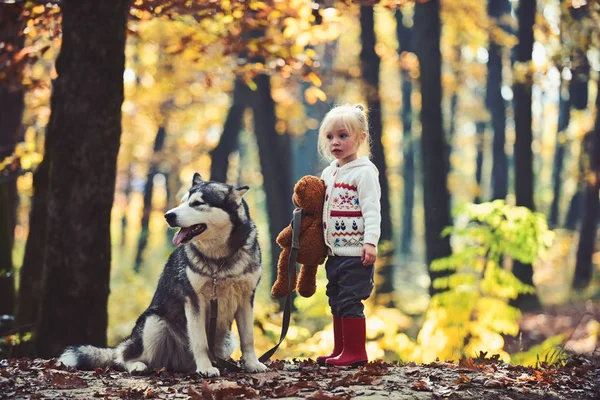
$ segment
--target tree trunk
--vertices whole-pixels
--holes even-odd
[[[573,56],[573,63],[574,67],[572,70],[572,78],[569,84],[569,96],[571,104],[576,110],[584,110],[587,108],[588,96],[588,89],[590,77],[590,65],[585,51],[578,49]],[[581,15],[577,13],[578,14],[581,19]]]
[[[591,153],[588,148],[589,135],[585,135],[580,145],[580,155],[578,161],[578,176],[576,190],[571,199],[565,221],[565,229],[573,231],[576,230],[581,219],[582,210],[584,207],[584,193],[587,186],[585,180],[587,155]]]
[[[4,317],[0,328],[0,335],[4,334],[10,329],[12,324],[4,320],[4,318],[12,319],[14,315],[15,292],[13,262],[12,257],[12,250],[14,234],[14,229],[11,225],[11,220],[10,216],[11,212],[10,202],[9,198],[10,194],[9,190],[10,182],[0,183],[0,207],[2,215],[0,215],[0,316]]]
[[[38,166],[33,178],[33,187],[34,191],[30,210],[29,231],[25,248],[24,256],[19,276],[19,283],[18,300],[16,309],[15,326],[20,334],[34,331],[35,324],[38,317],[42,290],[42,282],[43,262],[46,245],[47,219],[48,193],[49,163],[46,156]],[[16,350],[16,357],[34,357],[33,341],[26,343],[21,343]]]
[[[401,65],[401,80],[402,106],[401,117],[403,128],[403,138],[402,142],[403,158],[403,170],[402,174],[404,183],[402,209],[402,229],[400,245],[401,254],[408,256],[412,255],[413,232],[413,216],[415,189],[415,165],[414,142],[412,132],[412,105],[411,101],[413,84],[408,65]],[[404,24],[402,11],[399,7],[395,14],[397,25],[397,37],[399,44],[398,52],[401,58],[404,53],[414,51],[412,28]]]
[[[292,140],[293,168],[292,172],[293,182],[297,182],[302,176],[309,175],[320,176],[323,167],[321,163],[317,152],[314,150],[318,148],[318,125],[323,119],[325,115],[330,109],[333,103],[333,98],[329,96],[326,101],[318,101],[314,104],[307,104],[304,94],[302,96],[306,118],[315,122],[314,128],[307,128],[303,135],[293,135]],[[332,42],[326,42],[323,46],[321,60],[321,64],[319,69],[322,81],[322,87],[325,92],[331,83],[334,53],[337,47],[337,40]],[[302,94],[313,85],[311,83],[303,81],[301,84]]]
[[[573,284],[573,288],[579,289],[583,289],[587,287],[591,280],[593,269],[592,257],[595,250],[595,245],[597,234],[597,225],[600,212],[599,192],[600,188],[600,80],[598,86],[598,91],[596,97],[596,118],[594,130],[589,133],[588,145],[589,163],[591,171],[587,171],[586,176],[586,186],[584,196],[583,216],[580,231],[579,240]]]
[[[559,112],[553,168],[553,198],[548,223],[550,227],[554,227],[558,226],[559,220],[559,208],[562,185],[562,172],[566,148],[565,131],[569,124],[570,116],[570,99],[563,89],[565,82],[561,79],[559,101]]]
[[[127,213],[127,205],[128,205],[132,190],[133,166],[130,164],[127,169],[126,176],[126,181],[124,185],[123,191],[123,195],[125,199],[121,219],[121,247],[124,247],[126,243],[127,233],[128,220]]]
[[[583,191],[584,193],[583,185],[578,184],[576,191],[573,195],[569,204],[569,208],[565,220],[565,229],[573,231],[576,230],[579,223],[581,219],[581,211],[583,208]],[[580,167],[580,173],[582,170]]]
[[[564,88],[567,84],[561,77],[559,99],[559,110],[558,125],[555,151],[553,177],[553,198],[548,222],[550,227],[555,227],[559,225],[560,203],[562,184],[561,178],[567,144],[564,132],[568,126],[570,121],[570,109],[572,105],[577,109],[581,110],[587,108],[588,92],[588,87],[590,67],[585,54],[577,50],[571,56],[573,78],[568,83],[568,88]],[[582,17],[588,13],[587,5],[575,9],[569,6],[567,9],[574,21],[581,21]],[[561,23],[560,43],[563,44],[564,29],[577,29],[578,23],[576,24],[576,28],[571,27],[567,28],[566,24]],[[561,10],[563,10],[565,0],[561,0]]]
[[[515,166],[515,183],[516,205],[526,207],[533,211],[535,210],[533,195],[533,188],[534,184],[533,173],[532,132],[532,78],[527,78],[525,82],[518,82],[514,83],[515,119],[515,134],[516,138],[514,150]],[[536,12],[536,0],[524,0],[519,3],[518,14],[519,27],[518,32],[517,61],[521,63],[531,62],[534,39],[533,34],[533,28]],[[523,264],[515,260],[513,264],[513,274],[524,283],[533,285],[533,269],[531,264]],[[521,294],[512,303],[522,310],[530,310],[542,307],[536,294]]]
[[[19,171],[8,171],[0,183],[0,315],[14,315],[15,301],[15,288],[12,252],[14,241],[14,230],[16,223],[16,216],[17,198],[16,181]],[[13,153],[21,132],[21,123],[24,104],[24,92],[19,82],[8,80],[0,80],[0,162]],[[22,27],[19,17],[23,8],[22,4],[1,4],[0,9],[0,42],[6,41],[15,48],[15,52],[23,48],[24,41],[23,36],[18,33]],[[10,327],[4,326],[0,331],[1,336],[3,329]]]
[[[458,105],[458,87],[456,87],[451,95],[450,100],[450,106],[448,118],[448,129],[446,137],[446,151],[447,153],[446,158],[449,163],[449,172],[452,168],[452,165],[450,163],[450,159],[452,154],[454,135],[455,137],[456,116],[456,112]],[[460,78],[456,72],[455,77],[457,83]],[[461,65],[459,63],[460,57],[457,62],[457,65]]]
[[[289,135],[279,135],[275,128],[276,121],[274,101],[271,94],[270,77],[262,74],[254,78],[258,88],[253,92],[252,106],[254,125],[254,130],[259,150],[260,164],[263,176],[263,185],[266,196],[266,201],[269,218],[269,229],[271,248],[271,260],[272,282],[277,278],[277,264],[279,256],[279,247],[276,242],[277,235],[288,225],[292,215],[293,207],[291,200],[293,188],[291,180],[290,161],[290,146]]]
[[[474,203],[481,203],[482,199],[483,190],[482,186],[483,164],[484,149],[485,135],[485,123],[479,120],[476,124],[476,150],[477,148],[476,167],[475,178],[477,186],[477,193],[474,200]]]
[[[393,265],[392,257],[393,249],[391,245],[392,237],[392,231],[389,196],[389,186],[387,176],[387,168],[384,149],[382,142],[382,129],[381,102],[379,91],[380,58],[375,51],[376,41],[374,26],[374,10],[372,6],[361,6],[360,11],[361,35],[362,48],[360,55],[363,83],[365,90],[369,115],[372,156],[373,162],[379,171],[379,178],[381,189],[381,229],[380,244],[385,244],[381,249],[377,265],[375,283],[375,292],[379,303],[388,306],[393,306],[393,300],[392,295],[394,291],[393,278]]]
[[[442,125],[441,102],[442,98],[441,77],[440,26],[439,0],[434,0],[424,3],[418,1],[415,5],[415,46],[420,66],[420,81],[422,97],[422,106],[421,117],[422,125],[421,146],[422,150],[423,186],[425,217],[426,260],[429,267],[433,260],[451,255],[451,250],[449,237],[441,237],[442,230],[451,224],[449,205],[449,194],[447,185],[448,165],[445,140]],[[449,275],[447,271],[432,271],[428,266],[432,283],[436,278]],[[433,295],[438,291],[431,285],[429,291]]]
[[[150,162],[147,178],[144,190],[143,207],[143,213],[141,221],[141,230],[134,265],[134,272],[138,273],[140,270],[143,258],[143,253],[146,247],[149,233],[149,222],[152,211],[153,185],[154,178],[159,171],[160,160],[166,136],[166,132],[165,128],[161,126],[158,130],[155,139],[152,158]]]
[[[244,111],[248,105],[248,98],[250,90],[246,84],[239,78],[236,77],[232,97],[232,102],[223,129],[219,142],[215,148],[210,152],[211,160],[210,179],[214,181],[226,182],[229,164],[229,155],[238,148],[238,138],[243,122]]]
[[[508,159],[505,149],[506,109],[505,101],[501,95],[502,79],[502,47],[491,38],[490,39],[489,50],[486,105],[490,112],[493,131],[493,140],[492,187],[492,200],[505,199],[508,192]],[[488,1],[488,15],[493,18],[500,24],[500,20],[511,11],[510,1],[506,0],[495,0],[493,1]]]
[[[110,213],[113,202],[116,173],[116,163],[121,133],[121,108],[123,100],[123,81],[127,11],[130,2],[124,0],[107,0],[100,2],[89,0],[65,0],[62,4],[62,45],[56,64],[58,76],[51,99],[51,117],[47,132],[47,155],[50,166],[48,201],[47,244],[44,259],[44,274],[40,314],[38,319],[36,349],[40,357],[55,357],[67,344],[84,343],[101,346],[106,345],[107,311],[111,257],[110,226]]]

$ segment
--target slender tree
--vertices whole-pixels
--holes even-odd
[[[32,199],[29,220],[29,230],[22,264],[19,275],[19,284],[15,320],[15,327],[20,334],[30,333],[34,331],[39,312],[42,289],[42,277],[43,261],[46,245],[48,190],[49,164],[46,156],[34,172],[33,183],[34,193]],[[34,349],[31,342],[20,343],[15,354],[21,357],[34,357]]]
[[[51,99],[51,115],[46,137],[46,155],[50,166],[47,214],[47,231],[41,304],[36,333],[36,349],[40,357],[56,356],[67,344],[86,343],[102,346],[106,344],[107,312],[111,256],[110,235],[110,214],[114,196],[117,157],[121,133],[121,108],[123,100],[123,76],[125,60],[126,23],[129,0],[107,0],[100,2],[89,0],[66,0],[61,3],[62,15],[62,44],[56,63],[57,77]]]
[[[392,229],[390,212],[389,187],[387,176],[387,168],[382,140],[383,132],[381,110],[381,100],[379,92],[380,82],[379,76],[380,72],[380,56],[375,52],[376,40],[374,25],[374,11],[373,6],[361,6],[360,10],[361,38],[361,47],[360,57],[363,82],[365,89],[370,126],[370,131],[372,142],[372,152],[373,162],[379,170],[379,180],[381,188],[381,229],[380,244],[391,243],[392,237]],[[376,272],[375,291],[380,302],[389,306],[393,304],[392,294],[394,290],[393,279],[392,247],[382,249]]]
[[[132,192],[133,166],[129,165],[125,174],[126,178],[124,179],[126,180],[122,188],[121,187],[122,193],[125,199],[125,204],[128,204]],[[127,213],[127,209],[125,206],[122,211],[121,220],[121,240],[120,244],[123,248],[126,243],[127,232],[128,220]]]
[[[483,196],[482,180],[483,174],[484,146],[485,138],[485,128],[486,124],[482,121],[478,121],[475,123],[476,127],[476,148],[477,152],[476,161],[476,167],[475,178],[477,186],[477,193],[474,199],[474,203],[481,203]]]
[[[314,175],[319,176],[324,166],[315,150],[318,146],[318,125],[313,126],[308,126],[304,135],[296,135],[292,136],[291,146],[292,154],[292,178],[295,183],[304,175]],[[327,88],[331,85],[335,51],[337,48],[338,40],[324,42],[323,46],[315,47],[312,49],[320,52],[320,66],[319,70],[322,82],[322,86],[328,92]],[[313,104],[307,100],[307,96],[303,95],[303,102],[307,121],[314,121],[320,123],[333,104],[333,97],[330,93],[325,101],[317,101]],[[317,0],[313,2],[313,25],[317,26],[323,23],[322,9],[326,6],[327,1],[321,0]],[[303,79],[301,83],[301,90],[304,95],[311,87],[313,83]]]
[[[570,118],[570,99],[565,89],[566,83],[561,77],[559,100],[559,111],[557,132],[555,146],[555,150],[553,166],[553,196],[548,223],[552,227],[556,227],[559,222],[559,206],[562,188],[561,176],[562,172],[566,150],[566,146],[565,131],[568,126]]]
[[[427,2],[416,2],[415,7],[415,20],[414,24],[416,53],[418,57],[420,66],[420,82],[422,97],[421,103],[422,107],[421,113],[422,131],[421,137],[425,223],[426,260],[429,267],[433,260],[451,255],[450,238],[441,236],[442,230],[451,224],[449,205],[449,193],[447,185],[448,165],[446,146],[442,125],[441,102],[442,98],[440,36],[441,30],[439,0],[432,0]],[[429,272],[432,282],[439,277],[447,275],[445,271],[433,271],[430,268]],[[431,285],[429,294],[433,294],[438,291]]]
[[[501,93],[503,68],[502,67],[502,47],[495,35],[491,35],[490,40],[489,49],[487,85],[486,96],[486,105],[490,112],[493,132],[493,148],[492,152],[493,156],[492,171],[492,199],[505,199],[508,192],[508,159],[505,149],[506,113],[506,104]],[[492,1],[488,1],[488,16],[500,26],[505,27],[501,21],[505,16],[509,15],[511,8],[509,0],[496,0]]]
[[[579,242],[576,260],[576,264],[573,283],[573,287],[579,289],[587,288],[591,280],[593,269],[592,257],[595,250],[595,244],[597,236],[597,228],[600,211],[599,193],[600,189],[600,92],[598,91],[596,97],[596,118],[594,130],[588,134],[587,142],[589,162],[589,169],[586,174],[582,223],[580,229]],[[600,90],[600,80],[598,82],[598,89]]]
[[[587,108],[589,75],[590,67],[585,52],[578,48],[574,48],[569,56],[572,72],[572,80],[566,81],[561,77],[559,100],[559,110],[553,169],[553,198],[549,218],[549,225],[553,227],[559,225],[559,207],[562,189],[562,172],[566,153],[568,145],[565,132],[569,124],[571,107],[582,110]],[[567,47],[579,45],[578,36],[587,36],[582,31],[581,20],[588,12],[587,5],[575,9],[567,5],[565,1],[561,0],[561,27],[560,38],[561,46],[565,46],[565,37],[572,37]]]
[[[251,108],[253,115],[254,131],[259,151],[260,164],[263,177],[263,184],[269,217],[269,231],[271,247],[271,267],[273,283],[277,275],[277,265],[279,254],[276,239],[280,231],[289,224],[293,207],[291,200],[292,187],[290,162],[291,152],[290,140],[288,134],[280,135],[276,130],[275,103],[271,93],[270,76],[263,74],[259,74],[253,79],[256,87],[253,91],[247,84],[240,79],[235,79],[233,99],[219,144],[215,148],[211,153],[211,179],[225,181],[229,166],[228,157],[238,146],[239,133],[243,123],[242,116],[246,108]],[[259,37],[263,33],[259,31],[251,31],[249,37]],[[263,62],[261,58],[253,57],[250,62]]]
[[[277,235],[288,225],[291,218],[293,207],[291,196],[293,189],[291,180],[290,159],[290,144],[289,135],[280,135],[275,128],[276,124],[275,105],[271,92],[270,77],[264,74],[260,74],[255,79],[257,89],[253,94],[252,105],[254,129],[259,151],[260,163],[263,176],[263,185],[266,196],[266,201],[269,218],[269,230],[271,241],[271,274],[273,283],[277,275],[277,266],[279,255],[279,247],[276,242]]]
[[[292,171],[293,181],[296,182],[304,175],[313,175],[320,176],[323,166],[315,150],[318,146],[318,126],[316,123],[314,127],[308,127],[303,135],[296,135],[292,136],[292,144],[293,166]],[[314,121],[320,123],[333,104],[333,97],[327,88],[331,86],[334,57],[335,51],[337,47],[337,40],[323,44],[321,49],[320,68],[319,70],[324,90],[329,95],[325,101],[321,101],[311,104],[307,101],[306,96],[303,96],[304,109],[307,120]],[[301,84],[302,93],[305,93],[313,84],[304,80]]]
[[[210,153],[211,159],[210,179],[215,181],[226,182],[227,174],[229,166],[229,157],[238,147],[238,139],[239,133],[242,127],[244,111],[248,107],[251,95],[251,91],[245,83],[238,77],[236,77],[232,97],[232,102],[227,115],[219,143],[215,147]]]
[[[274,282],[277,275],[277,265],[279,254],[276,239],[280,231],[289,224],[293,207],[291,200],[292,187],[290,162],[291,152],[290,140],[288,134],[280,135],[276,130],[275,103],[271,94],[270,76],[263,74],[259,74],[253,79],[257,89],[251,90],[247,84],[240,79],[236,79],[234,90],[233,100],[220,141],[211,154],[211,179],[225,181],[229,164],[227,159],[232,151],[238,147],[239,132],[242,127],[242,116],[245,108],[251,108],[253,114],[254,130],[259,152],[260,164],[263,177],[263,186],[266,196],[266,200],[269,217],[269,231],[271,247],[271,275]]]
[[[149,233],[149,223],[152,210],[152,203],[154,187],[154,178],[159,172],[161,157],[166,137],[166,130],[162,125],[157,131],[153,148],[153,155],[148,170],[146,182],[144,189],[143,206],[143,211],[141,223],[141,232],[138,241],[138,246],[134,266],[134,270],[137,274],[140,270],[143,258],[143,254],[146,247]]]
[[[401,254],[408,256],[412,253],[413,227],[413,217],[415,186],[415,145],[412,130],[412,104],[411,102],[413,82],[410,72],[410,67],[407,62],[402,63],[402,60],[407,60],[408,54],[414,52],[412,27],[408,26],[404,21],[404,15],[400,7],[395,14],[397,24],[396,29],[397,38],[399,43],[398,51],[401,61],[401,84],[402,102],[401,117],[403,129],[403,138],[402,142],[403,158],[403,169],[402,173],[404,185],[402,208],[402,229],[400,245]]]
[[[16,180],[20,171],[11,164],[0,176],[0,315],[14,315],[15,297],[15,287],[12,254],[14,239],[14,230],[16,222],[16,211],[17,199]],[[24,104],[24,93],[21,84],[9,81],[5,72],[4,77],[0,77],[0,162],[13,153],[17,142],[21,134],[21,121]],[[18,34],[22,27],[18,17],[22,10],[22,4],[0,4],[0,43],[12,46],[17,49],[23,49],[23,36]]]
[[[515,182],[516,204],[534,210],[533,187],[534,183],[533,174],[532,131],[532,82],[530,74],[527,74],[524,81],[516,81],[514,85],[515,117],[515,133],[516,137],[514,150],[515,164]],[[517,62],[526,65],[531,61],[534,40],[533,33],[536,11],[536,0],[523,0],[519,3],[518,14],[518,37],[519,43],[516,50]],[[523,264],[514,260],[513,269],[514,275],[524,283],[533,285],[533,269],[531,264]],[[536,294],[524,294],[517,297],[513,304],[523,310],[539,308],[541,304]]]

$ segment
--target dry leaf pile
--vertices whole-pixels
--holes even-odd
[[[75,371],[55,367],[55,360],[19,359],[0,360],[0,399],[177,399],[208,400],[243,399],[266,399],[270,398],[326,400],[369,399],[529,399],[600,399],[600,359],[580,356],[573,357],[562,367],[543,365],[537,369],[509,365],[499,362],[497,357],[486,358],[484,353],[480,358],[463,360],[459,363],[435,362],[428,365],[387,363],[376,361],[358,369],[320,367],[312,360],[290,362],[277,360],[269,363],[270,371],[258,374],[233,373],[225,371],[220,378],[204,379],[194,374],[176,374],[161,369],[144,376],[134,376],[110,369],[98,369],[94,371]]]

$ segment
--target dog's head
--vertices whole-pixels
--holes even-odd
[[[232,231],[234,222],[244,217],[245,211],[240,209],[243,202],[243,197],[248,190],[248,186],[235,187],[222,183],[203,180],[199,174],[195,173],[193,177],[191,188],[187,191],[182,200],[182,204],[168,211],[165,215],[166,220],[170,227],[180,229],[173,238],[173,244],[178,245],[193,241],[214,240],[220,238],[226,241]]]

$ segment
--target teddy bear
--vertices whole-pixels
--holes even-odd
[[[302,217],[300,227],[299,247],[296,261],[301,265],[300,274],[296,279],[296,268],[293,269],[291,286],[288,286],[288,266],[292,242],[292,229],[291,224],[284,228],[277,237],[276,242],[282,249],[278,262],[277,277],[271,292],[273,297],[278,298],[284,297],[288,292],[288,287],[295,288],[302,297],[311,297],[316,292],[316,279],[317,267],[324,262],[327,252],[323,231],[323,208],[325,192],[325,185],[323,180],[315,176],[308,175],[301,178],[295,185],[292,200],[295,206],[302,209]]]

